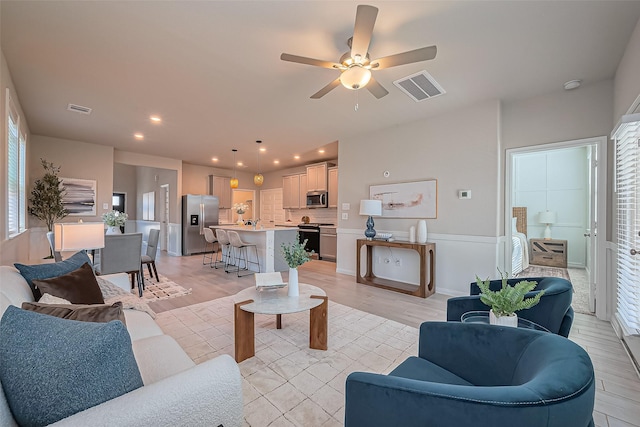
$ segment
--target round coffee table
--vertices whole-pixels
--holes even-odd
[[[267,289],[263,288],[259,290],[253,287],[242,290],[234,296],[234,324],[235,346],[235,358],[238,363],[255,355],[255,333],[254,314],[276,315],[276,329],[282,329],[282,314],[287,314],[310,310],[310,349],[327,350],[327,319],[328,299],[325,292],[321,288],[307,284],[299,283],[299,297],[289,297],[287,287],[275,289]]]
[[[471,311],[464,313],[461,317],[461,321],[464,323],[480,323],[489,324],[490,322],[489,317],[489,311]],[[518,327],[523,328],[532,329],[541,331],[550,332],[549,330],[538,324],[518,316]]]

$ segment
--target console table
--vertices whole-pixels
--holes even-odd
[[[357,282],[367,285],[425,298],[435,293],[435,243],[413,243],[401,241],[393,241],[357,239],[357,253],[356,251],[357,269],[356,274]],[[419,253],[420,261],[420,284],[417,286],[402,282],[377,277],[373,273],[373,247],[384,247],[397,248],[413,250]],[[361,248],[366,245],[366,271],[363,277],[361,274]],[[427,278],[427,262],[429,269],[429,274]]]

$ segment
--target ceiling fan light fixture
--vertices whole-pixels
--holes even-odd
[[[366,86],[369,81],[371,77],[371,71],[367,69],[360,65],[353,65],[350,67],[341,74],[340,79],[341,84],[345,87],[352,90],[357,90]]]

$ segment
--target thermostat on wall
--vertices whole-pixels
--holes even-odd
[[[471,199],[471,190],[459,190],[458,195],[460,200],[461,199]]]

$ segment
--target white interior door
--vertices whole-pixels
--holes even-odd
[[[285,212],[283,208],[283,191],[281,187],[276,189],[262,190],[260,192],[260,217],[265,224],[280,224],[285,222]]]
[[[589,286],[589,291],[588,302],[590,311],[595,312],[596,297],[597,263],[593,262],[597,259],[597,237],[598,229],[597,225],[598,221],[597,216],[597,204],[598,200],[597,185],[598,162],[597,155],[597,146],[593,145],[588,148],[589,176],[588,175],[589,184],[589,205],[587,223],[587,227],[584,234],[586,246],[586,256],[585,269]]]
[[[165,184],[161,186],[160,197],[161,195],[160,208],[160,250],[166,251],[168,247],[169,237],[169,221],[170,205],[169,188],[169,184]]]

